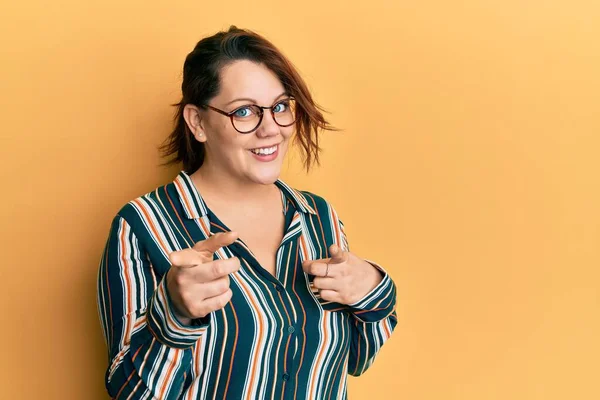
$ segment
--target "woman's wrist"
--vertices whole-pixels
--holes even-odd
[[[174,308],[172,311],[172,312],[174,316],[181,325],[185,325],[189,326],[193,324],[192,323],[193,319],[188,317],[181,316]]]

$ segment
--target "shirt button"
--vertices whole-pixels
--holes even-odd
[[[295,331],[295,330],[294,326],[289,326],[288,328],[288,332],[289,334],[293,334]]]
[[[290,377],[289,374],[285,373],[284,373],[282,377],[284,381],[288,381]]]
[[[276,288],[277,291],[279,292],[283,291],[283,288],[281,286],[277,285]]]

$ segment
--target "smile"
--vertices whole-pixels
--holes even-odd
[[[271,147],[265,148],[258,148],[250,150],[253,153],[259,155],[270,155],[276,152],[278,147],[278,145],[276,145]]]

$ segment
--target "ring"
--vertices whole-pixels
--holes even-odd
[[[329,269],[329,263],[326,263],[326,272],[324,276],[325,277],[329,276],[328,275]]]

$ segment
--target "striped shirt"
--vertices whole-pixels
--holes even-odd
[[[170,266],[167,254],[193,245],[216,233],[230,230],[207,207],[188,174],[181,172],[174,181],[126,204],[114,218],[100,264],[97,289],[99,314],[108,350],[109,364],[104,378],[110,397],[121,399],[346,399],[347,374],[358,376],[368,369],[382,345],[391,335],[397,321],[395,312],[396,292],[394,283],[381,267],[372,263],[383,272],[384,279],[361,300],[349,306],[326,301],[311,289],[312,276],[302,270],[303,260],[328,258],[328,247],[335,243],[348,251],[348,245],[343,225],[332,206],[315,194],[295,190],[280,180],[275,183],[280,190],[285,218],[285,234],[276,253],[276,274],[272,275],[261,267],[249,248],[239,239],[215,252],[214,259],[239,257],[241,268],[230,276],[232,299],[225,307],[187,325],[182,325],[174,316],[164,277]]]

